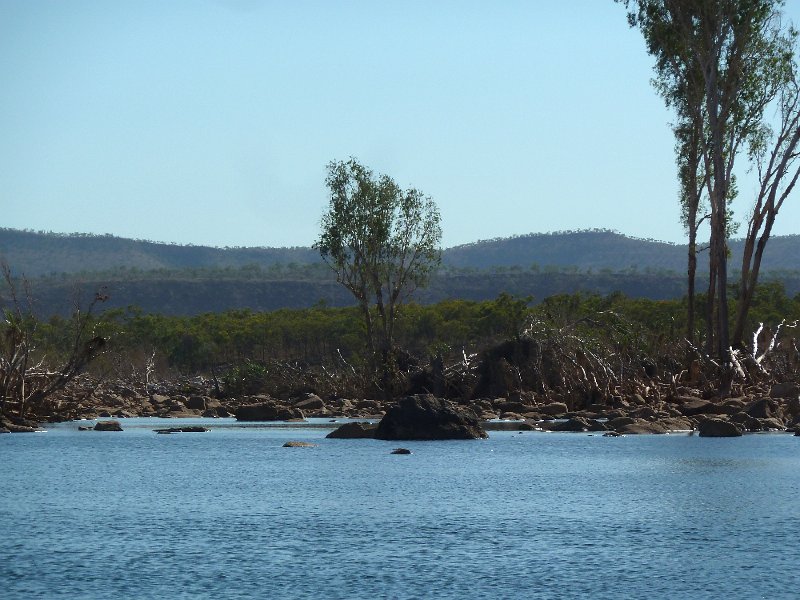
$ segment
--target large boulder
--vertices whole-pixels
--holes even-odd
[[[389,409],[379,423],[374,436],[382,440],[437,440],[460,439],[477,439],[489,437],[475,416],[460,410],[448,401],[429,395],[416,395],[403,398],[394,406]]]
[[[709,418],[701,421],[698,427],[700,437],[738,437],[743,435],[744,427],[737,423],[721,419]]]
[[[375,437],[375,432],[377,428],[377,424],[362,422],[350,422],[342,425],[335,430],[329,433],[326,437],[336,439],[366,439]]]
[[[245,405],[236,409],[235,414],[235,418],[239,421],[282,421],[296,419],[303,419],[304,415],[302,411],[298,409],[288,407],[273,403],[261,403],[257,404]]]
[[[633,423],[628,423],[615,427],[615,432],[628,435],[631,434],[666,434],[669,430],[666,425],[658,421],[650,421],[643,419],[635,419]]]
[[[312,411],[324,409],[325,405],[323,401],[319,396],[310,393],[294,402],[293,407],[306,411]]]
[[[744,412],[740,412],[730,416],[730,420],[740,425],[748,432],[758,432],[763,431],[764,427],[759,419]]]
[[[747,406],[745,412],[749,415],[758,419],[781,418],[783,414],[782,408],[778,402],[771,398],[761,398],[754,401]]]
[[[208,408],[207,403],[207,398],[203,396],[195,395],[188,398],[186,402],[186,407],[192,410],[197,410],[204,411]]]
[[[123,430],[119,421],[113,420],[108,420],[106,421],[101,421],[97,422],[94,428],[95,431],[123,431]]]

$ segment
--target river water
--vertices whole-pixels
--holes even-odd
[[[76,423],[51,425],[46,433],[0,435],[0,598],[15,598],[795,598],[800,592],[798,534],[800,530],[800,438],[785,434],[750,435],[734,439],[710,439],[687,435],[606,437],[583,434],[492,432],[485,441],[398,442],[323,439],[328,429],[305,427],[238,427],[232,420],[194,421],[126,419],[123,432],[78,432]],[[199,422],[213,428],[209,433],[154,434],[154,428]],[[314,442],[314,448],[282,448],[287,440]],[[390,455],[399,444],[412,450],[412,455]]]

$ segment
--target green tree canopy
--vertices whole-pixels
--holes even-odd
[[[394,330],[400,305],[420,286],[424,286],[440,261],[440,214],[434,201],[415,188],[403,190],[389,175],[376,175],[352,157],[345,161],[329,162],[326,183],[330,193],[329,206],[321,221],[321,234],[314,246],[336,274],[337,280],[351,292],[358,302],[364,317],[369,348],[372,354],[382,352],[384,359],[394,351]],[[377,311],[378,325],[374,323],[373,310]]]

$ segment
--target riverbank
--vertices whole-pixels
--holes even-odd
[[[704,422],[712,421],[722,427],[734,428],[742,433],[768,431],[800,431],[800,388],[793,384],[780,384],[769,387],[752,387],[745,395],[729,398],[705,398],[699,390],[686,387],[676,388],[675,393],[656,398],[633,394],[626,397],[612,396],[608,401],[591,404],[575,411],[565,402],[539,397],[532,393],[516,392],[506,397],[451,401],[455,406],[487,424],[489,430],[500,427],[521,430],[612,432],[622,434],[659,434],[700,429]],[[76,420],[123,419],[132,417],[213,419],[235,417],[240,420],[304,422],[308,419],[319,420],[354,419],[379,420],[395,402],[378,399],[324,398],[308,392],[292,399],[280,399],[265,395],[216,398],[211,395],[208,382],[198,378],[190,381],[160,383],[147,392],[115,383],[93,386],[85,378],[49,402],[50,414],[37,415],[38,422],[52,422]],[[13,431],[29,431],[35,429],[36,421],[6,420],[1,425]]]

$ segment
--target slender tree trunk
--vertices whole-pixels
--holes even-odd
[[[769,215],[764,231],[757,244],[753,244],[753,240],[749,235],[746,241],[741,273],[739,301],[737,306],[736,317],[732,339],[735,344],[741,345],[743,341],[745,323],[752,301],[757,282],[764,250],[774,221],[774,215]]]
[[[720,119],[720,92],[717,86],[717,71],[718,65],[715,61],[706,72],[706,102],[711,138],[711,151],[712,183],[710,192],[711,214],[711,242],[710,246],[711,260],[715,263],[717,296],[715,355],[722,361],[724,373],[721,387],[724,394],[730,387],[728,368],[730,363],[727,288],[727,214],[728,182],[726,166],[726,153],[724,124]]]
[[[687,272],[688,280],[687,301],[688,305],[687,310],[687,339],[691,345],[694,345],[695,339],[695,297],[697,258],[696,240],[697,236],[696,211],[696,205],[689,212],[689,235]]]
[[[716,301],[716,275],[717,273],[715,256],[709,251],[709,277],[705,310],[707,326],[706,347],[706,353],[713,356],[716,345],[716,329],[715,325],[716,321],[715,315]]]
[[[370,356],[370,360],[374,362],[375,349],[374,327],[369,305],[366,301],[361,301],[360,305],[364,318],[366,329],[367,346]]]

